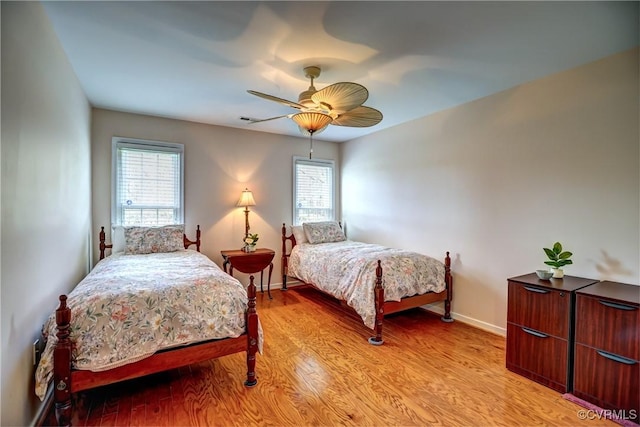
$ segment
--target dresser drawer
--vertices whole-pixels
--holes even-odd
[[[637,360],[624,362],[613,360],[611,355],[604,356],[595,349],[577,343],[575,351],[575,370],[573,395],[607,409],[621,409],[626,411],[626,415],[635,414],[635,421],[637,424],[640,411],[640,398],[639,394],[640,384],[640,364]]]
[[[640,312],[637,305],[630,303],[623,303],[602,298],[578,294],[576,300],[576,343],[583,344],[628,358],[636,360],[640,360],[639,334]]]
[[[508,288],[508,306],[507,321],[558,337],[566,339],[568,337],[571,296],[570,292],[561,291],[532,286],[509,281]]]
[[[566,392],[567,376],[567,361],[568,345],[566,340],[547,335],[535,330],[511,323],[507,323],[507,368],[561,392]]]

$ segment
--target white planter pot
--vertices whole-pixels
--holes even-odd
[[[552,268],[553,276],[551,277],[556,278],[562,278],[564,277],[564,273],[562,269],[560,268]]]
[[[255,246],[250,245],[246,245],[243,249],[244,251],[248,253],[251,252],[255,252],[256,248]]]

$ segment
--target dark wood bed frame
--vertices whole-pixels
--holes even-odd
[[[440,319],[445,322],[453,322],[451,315],[451,306],[453,282],[450,268],[451,264],[451,260],[448,251],[444,261],[445,269],[445,277],[446,289],[439,293],[430,292],[423,294],[404,298],[400,301],[384,301],[384,289],[382,285],[383,272],[380,259],[377,261],[375,285],[374,290],[376,312],[375,327],[375,336],[368,339],[369,343],[373,345],[383,345],[382,332],[383,322],[384,316],[406,310],[437,302],[444,301],[444,314]],[[296,240],[293,234],[289,235],[286,234],[286,223],[282,224],[282,255],[281,266],[283,282],[282,283],[282,289],[287,291],[288,261],[291,251],[296,244]],[[313,287],[324,293],[324,292],[315,285],[311,283],[301,282],[305,284]],[[288,248],[287,241],[290,241],[290,248]]]
[[[258,317],[256,309],[256,287],[254,283],[254,276],[250,276],[250,282],[248,286],[248,306],[246,314],[246,333],[236,338],[216,339],[160,351],[142,360],[112,369],[98,372],[86,370],[75,370],[71,363],[71,352],[72,344],[69,336],[71,317],[71,310],[66,306],[67,295],[59,296],[60,304],[56,311],[57,334],[58,342],[54,350],[54,373],[53,377],[55,410],[58,424],[66,426],[71,424],[72,416],[72,394],[85,390],[172,369],[207,360],[246,351],[247,355],[247,378],[244,383],[248,388],[257,384],[255,371],[256,355],[258,348]],[[112,244],[106,244],[104,227],[100,229],[100,259],[104,258],[106,249],[112,248]],[[198,225],[195,242],[184,236],[185,249],[194,244],[200,252],[200,228]]]

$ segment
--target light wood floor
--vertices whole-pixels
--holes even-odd
[[[560,394],[508,371],[505,367],[505,338],[468,326],[458,321],[451,324],[441,322],[438,316],[420,309],[394,315],[385,320],[385,345],[378,347],[367,344],[370,332],[355,315],[350,314],[335,301],[308,288],[294,288],[286,292],[274,291],[272,301],[264,294],[258,294],[258,308],[265,337],[264,353],[257,358],[258,386],[248,389],[243,386],[246,370],[244,355],[238,354],[137,380],[117,384],[78,395],[80,409],[74,421],[75,425],[264,426],[319,426],[348,425],[373,426],[515,426],[553,425],[558,426],[601,425],[616,426],[612,422],[598,420],[584,421],[577,418],[580,407],[563,399]]]

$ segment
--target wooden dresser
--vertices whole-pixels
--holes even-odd
[[[573,326],[576,291],[597,282],[598,280],[567,276],[562,279],[541,280],[533,273],[508,279],[508,301],[506,355],[506,367],[510,370],[562,393],[569,391],[572,384]]]
[[[607,409],[622,411],[620,415],[638,423],[638,415],[640,411],[640,337],[640,286],[604,281],[577,291],[576,296],[574,385],[573,395]]]

